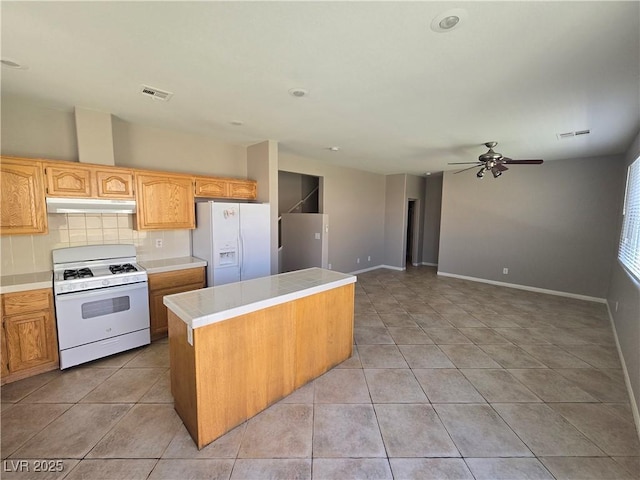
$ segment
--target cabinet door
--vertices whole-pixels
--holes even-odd
[[[17,372],[49,363],[56,362],[58,357],[55,334],[55,327],[51,310],[46,310],[19,315],[4,318],[4,327],[6,335],[8,368],[11,373]]]
[[[0,199],[1,203],[0,230],[1,235],[16,234],[36,234],[48,232],[46,218],[44,189],[42,165],[38,162],[24,161],[2,158],[0,166],[1,178]]]
[[[228,180],[221,178],[210,177],[208,178],[196,178],[195,183],[195,197],[214,198],[223,198],[228,196]]]
[[[5,334],[4,323],[0,329],[0,356],[1,366],[0,377],[4,378],[9,374],[8,363],[7,349],[6,336]]]
[[[228,191],[229,189],[228,197],[236,199],[252,199],[252,200],[257,198],[257,182],[250,180],[242,181],[244,180],[230,180],[228,183]]]
[[[166,295],[185,292],[202,288],[205,286],[205,275],[204,267],[179,270],[169,272],[149,274],[149,283],[151,330],[151,336],[152,340],[158,339],[167,335],[167,309],[163,303],[163,297]]]
[[[158,230],[181,229],[195,229],[195,203],[192,178],[181,176],[162,176],[142,174],[136,176],[136,197],[137,201],[136,226],[137,230]]]
[[[90,168],[81,166],[72,166],[48,165],[45,170],[46,174],[47,188],[47,195],[59,197],[84,197],[82,198],[92,197],[92,177]]]
[[[150,330],[151,340],[156,340],[163,337],[166,337],[168,332],[168,313],[167,308],[163,303],[164,296],[198,289],[204,286],[201,284],[194,284],[192,285],[185,285],[178,287],[168,288],[155,291],[150,293]]]
[[[95,168],[96,192],[97,196],[103,198],[134,198],[133,181],[133,171],[129,170],[102,168]]]

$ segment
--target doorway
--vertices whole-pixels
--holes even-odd
[[[405,268],[408,267],[420,265],[421,249],[421,228],[420,215],[421,207],[420,200],[416,199],[408,199],[407,207],[406,226],[405,264]]]
[[[406,243],[406,257],[405,262],[408,267],[417,263],[417,259],[414,259],[414,232],[416,226],[414,220],[415,204],[415,200],[409,200],[407,210],[407,220]]]

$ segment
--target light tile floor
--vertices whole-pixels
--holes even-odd
[[[420,267],[401,272],[379,270],[359,275],[356,287],[355,345],[353,357],[199,451],[174,411],[169,388],[169,361],[166,341],[68,370],[47,373],[2,387],[2,479],[76,479],[366,479],[640,479],[640,447],[606,310],[599,304],[439,277],[433,268]],[[35,473],[36,466],[53,471]]]

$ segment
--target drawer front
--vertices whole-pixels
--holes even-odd
[[[19,314],[48,309],[51,307],[51,292],[48,288],[39,290],[11,293],[2,295],[2,315],[8,315]]]
[[[195,268],[162,273],[150,274],[148,278],[149,284],[149,290],[154,291],[160,289],[177,287],[192,284],[204,284],[205,278],[204,269],[203,267]]]

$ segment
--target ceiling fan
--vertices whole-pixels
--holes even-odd
[[[527,160],[515,160],[504,156],[500,153],[495,152],[493,149],[497,144],[497,142],[487,142],[483,144],[489,149],[489,151],[479,156],[477,162],[459,162],[449,163],[449,165],[458,165],[473,164],[473,166],[454,172],[457,174],[480,166],[480,168],[476,175],[479,179],[484,177],[485,172],[490,171],[495,179],[496,178],[503,174],[501,173],[509,169],[504,165],[525,164],[542,164],[543,160],[539,159]]]

